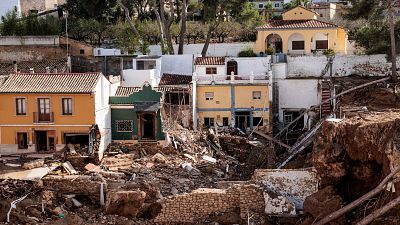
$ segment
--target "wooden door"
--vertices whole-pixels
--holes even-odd
[[[38,101],[38,115],[39,121],[50,121],[50,99],[48,98],[39,98]]]

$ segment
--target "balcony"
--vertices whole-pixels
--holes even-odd
[[[195,78],[198,84],[208,85],[213,84],[268,84],[269,82],[269,76],[265,75],[248,75],[250,76],[242,75],[203,75],[199,76],[193,77]]]
[[[33,115],[34,121],[32,122],[37,123],[53,123],[54,121],[54,114],[53,112],[49,113],[44,113],[34,112]]]

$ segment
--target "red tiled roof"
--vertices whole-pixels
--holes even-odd
[[[271,20],[266,24],[262,26],[256,28],[257,30],[278,29],[308,29],[327,28],[337,28],[338,26],[334,24],[317,20]]]
[[[66,71],[67,67],[67,60],[65,59],[56,59],[54,60],[49,60],[27,61],[23,61],[17,62],[17,69],[22,73],[29,73],[31,68],[33,68],[36,73],[46,73],[46,67],[49,67],[51,71],[55,71],[54,70],[55,67],[59,73],[63,73]],[[14,66],[13,62],[0,62],[0,75],[7,75],[13,73],[14,73]]]
[[[189,85],[192,80],[192,76],[188,75],[172,74],[164,73],[161,78],[159,85]]]
[[[10,74],[4,83],[0,87],[0,93],[92,93],[102,73],[69,73],[47,74],[38,74],[40,73],[26,74],[18,73],[16,74]]]
[[[127,87],[119,86],[116,91],[115,96],[122,97],[127,97],[134,93],[139,91],[140,89],[140,87]]]
[[[195,61],[195,65],[224,65],[225,63],[225,57],[197,57]]]

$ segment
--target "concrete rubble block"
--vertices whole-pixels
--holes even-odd
[[[102,171],[100,167],[101,166],[97,166],[91,163],[90,163],[86,165],[85,168],[86,170],[92,172],[96,172],[98,173]]]
[[[163,164],[167,162],[167,160],[165,156],[160,153],[158,153],[154,155],[153,154],[152,158],[154,162],[161,163]]]
[[[36,160],[32,160],[34,161],[27,162],[22,165],[22,168],[28,170],[40,167],[43,167],[44,165],[44,159],[38,159]]]
[[[282,196],[276,196],[276,198],[272,198],[271,196],[266,193],[265,194],[265,213],[274,215],[285,214],[296,215],[296,209],[294,204],[292,203],[286,198]]]
[[[90,176],[88,175],[72,175],[62,176],[52,175],[48,175],[42,179],[43,183],[43,189],[53,191],[59,196],[70,194],[81,195],[85,196],[92,200],[95,203],[99,203],[100,199],[100,186],[103,182],[106,191],[107,185],[103,178],[99,175]]]
[[[146,197],[146,193],[142,191],[138,190],[134,190],[132,191],[111,191],[107,193],[107,198],[105,208],[107,214],[114,214],[131,218],[135,218],[141,209],[144,203]]]

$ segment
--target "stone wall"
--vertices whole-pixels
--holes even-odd
[[[264,193],[258,186],[254,185],[235,185],[227,189],[207,189],[205,188],[196,190],[190,193],[187,193],[168,198],[161,203],[162,209],[156,218],[154,222],[165,223],[193,223],[198,220],[206,218],[211,214],[216,212],[221,213],[227,213],[237,211],[239,208],[241,219],[247,219],[248,215],[261,215],[264,211],[265,206],[264,201]]]
[[[57,59],[66,57],[66,51],[64,48],[57,46],[0,46],[0,61],[7,62],[18,61],[16,62],[25,61],[38,61],[46,59]]]

